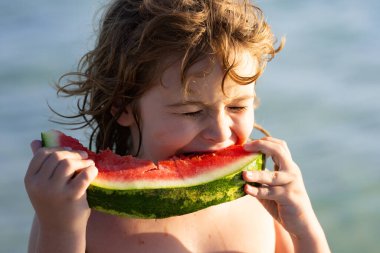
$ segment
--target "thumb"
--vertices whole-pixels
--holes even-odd
[[[33,140],[30,145],[33,153],[34,155],[37,151],[37,150],[41,148],[42,146],[42,142],[39,140]]]

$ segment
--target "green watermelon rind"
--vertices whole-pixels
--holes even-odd
[[[99,211],[115,215],[133,218],[165,218],[187,214],[212,206],[235,200],[246,195],[243,188],[246,183],[242,178],[242,171],[249,170],[261,170],[263,166],[264,157],[260,154],[252,161],[238,171],[222,178],[203,184],[194,186],[173,188],[144,189],[130,190],[118,190],[106,189],[91,185],[87,190],[87,199],[90,207]]]
[[[49,130],[51,131],[43,132],[41,134],[42,146],[45,147],[50,147],[54,148],[55,147],[59,147],[59,144],[57,135],[57,131],[53,130]]]

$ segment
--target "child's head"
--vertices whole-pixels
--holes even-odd
[[[179,82],[184,87],[183,92],[189,91],[190,76],[188,72],[194,64],[204,61],[211,63],[220,63],[223,77],[219,85],[223,85],[226,79],[230,79],[242,85],[251,84],[261,75],[268,60],[272,58],[282,46],[274,49],[275,39],[259,8],[242,0],[116,0],[110,4],[101,21],[98,39],[94,49],[86,54],[82,59],[79,72],[65,75],[77,75],[78,79],[61,86],[59,91],[67,94],[84,96],[79,104],[79,112],[77,116],[86,118],[83,126],[89,125],[94,127],[93,136],[97,149],[111,148],[120,154],[132,153],[131,146],[132,139],[130,127],[117,121],[126,112],[126,108],[130,108],[130,113],[137,124],[139,138],[134,141],[134,152],[138,151],[141,143],[141,123],[139,102],[144,94],[157,85],[165,85],[161,75],[174,64],[178,64]],[[241,61],[241,55],[247,55],[256,62],[255,68],[247,75],[235,71]],[[206,64],[208,68],[214,69],[210,64]]]

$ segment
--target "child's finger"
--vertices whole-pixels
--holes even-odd
[[[42,142],[39,140],[33,140],[30,145],[33,153],[33,156],[38,150],[39,149],[42,147]]]
[[[50,153],[55,151],[59,149],[57,148],[53,148],[49,149],[45,148],[39,148],[35,153],[29,164],[28,171],[27,169],[26,177],[28,177],[37,174],[39,170],[40,170],[42,165],[48,157],[48,156]]]
[[[282,148],[284,148],[289,154],[290,156],[291,154],[287,144],[284,140],[279,139],[269,136],[265,137],[263,137],[262,140],[265,140],[270,141],[274,143],[276,143],[282,146]]]
[[[266,150],[268,155],[282,153],[283,156],[286,155],[290,156],[291,155],[288,151],[287,145],[284,141],[278,140],[277,142],[274,138],[270,137],[264,137],[264,138],[257,140],[255,140],[244,145],[244,149],[248,150],[246,151],[256,152],[264,150]]]
[[[88,167],[83,169],[70,181],[69,185],[77,195],[73,197],[79,198],[83,196],[91,182],[95,179],[98,173],[98,169],[94,166],[90,166]]]
[[[52,176],[57,166],[61,163],[63,163],[69,166],[70,165],[70,161],[68,160],[81,160],[87,158],[87,153],[86,155],[81,151],[77,151],[57,150],[59,151],[52,152],[47,155],[47,157],[42,164],[39,170],[36,171],[36,174],[40,174],[43,177],[48,178]]]
[[[244,145],[244,147],[247,151],[254,152],[260,152],[266,154],[267,156],[271,156],[275,163],[279,166],[281,171],[282,170],[287,171],[293,167],[292,160],[290,154],[286,149],[286,148],[279,144],[278,143],[266,140],[260,139],[261,140],[256,140]]]
[[[70,159],[87,159],[87,154],[82,151],[68,151],[63,148],[40,148],[30,162],[28,170],[26,176],[29,176],[37,174],[44,168],[49,168],[54,169],[59,161],[65,158]]]
[[[257,187],[247,184],[244,187],[244,189],[245,193],[255,197],[259,199],[273,200],[277,201],[283,198],[285,198],[285,188],[280,186],[270,187],[272,186],[263,186]]]
[[[65,184],[84,168],[86,168],[90,166],[94,166],[95,164],[93,160],[82,160],[66,159],[61,161],[60,161],[58,165],[54,170],[54,171],[51,176],[51,179],[57,183],[55,184]]]
[[[286,185],[290,183],[294,180],[294,176],[292,176],[292,174],[284,172],[274,171],[269,171],[265,170],[267,171],[244,171],[243,174],[243,179],[247,182],[254,182],[271,186],[277,186]]]

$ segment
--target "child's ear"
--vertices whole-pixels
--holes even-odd
[[[117,121],[119,125],[127,127],[131,126],[135,121],[133,116],[132,109],[130,105],[127,105],[124,110],[118,118]],[[119,108],[115,106],[112,106],[111,109],[111,114],[115,117],[118,112],[119,112]]]

